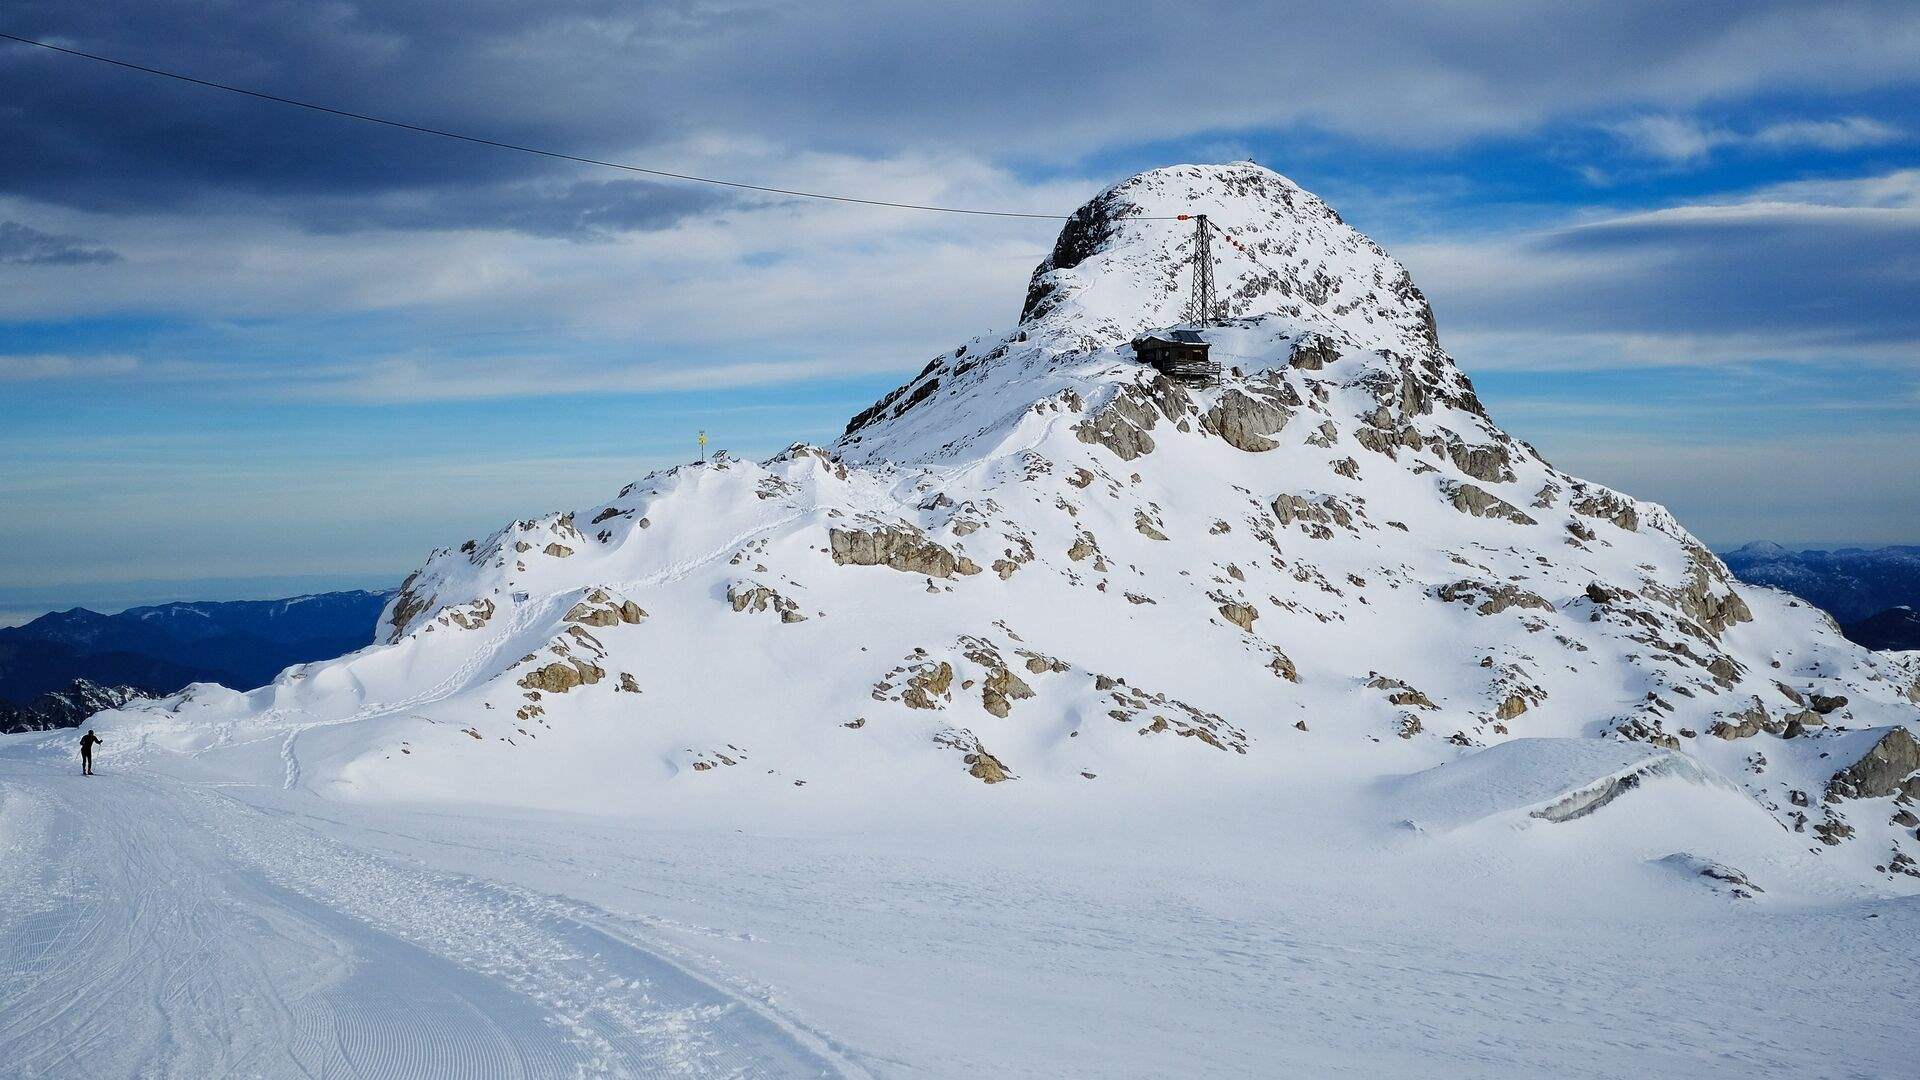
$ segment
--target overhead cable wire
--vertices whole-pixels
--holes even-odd
[[[481,146],[674,180],[802,199],[947,214],[1022,219],[1065,220],[1072,215],[956,207],[876,199],[741,182],[599,159],[457,132],[354,111],[198,77],[2,32],[0,39],[163,78],[328,115]],[[1168,217],[1142,217],[1134,220],[1172,220]]]

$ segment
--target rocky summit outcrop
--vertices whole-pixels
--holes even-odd
[[[604,589],[594,588],[564,616],[566,621],[590,626],[605,627],[623,624],[638,624],[647,618],[647,612],[631,599],[617,599]]]
[[[597,665],[576,659],[550,662],[530,671],[519,680],[518,685],[527,689],[562,694],[581,686],[590,686],[599,682],[605,677],[605,671]]]
[[[1282,431],[1292,414],[1278,395],[1261,395],[1230,388],[1203,415],[1201,424],[1204,429],[1218,435],[1231,445],[1241,450],[1256,453],[1274,450],[1280,444],[1270,437]],[[1295,397],[1292,404],[1299,405],[1299,399]]]
[[[1119,182],[1077,212],[1032,277],[1019,323],[907,364],[916,373],[861,411],[830,447],[795,445],[759,463],[723,454],[642,477],[603,501],[530,518],[431,554],[383,614],[379,645],[289,671],[251,695],[159,702],[140,714],[179,742],[326,722],[328,758],[302,773],[313,790],[391,794],[430,774],[441,789],[567,803],[569,790],[523,792],[522,775],[569,776],[619,761],[621,792],[687,784],[731,798],[753,785],[851,800],[986,798],[984,786],[1185,785],[1354,784],[1530,739],[1645,746],[1737,791],[1730,817],[1772,814],[1755,846],[1873,845],[1875,865],[1920,854],[1920,838],[1861,801],[1906,794],[1919,711],[1920,658],[1861,650],[1804,601],[1742,584],[1664,508],[1567,474],[1499,427],[1437,336],[1433,314],[1405,268],[1311,194],[1271,170],[1244,164],[1159,168]],[[1217,377],[1175,381],[1137,359],[1134,339],[1179,329],[1193,333],[1221,366]],[[1196,213],[1236,238],[1213,246],[1220,311],[1196,326],[1187,307]],[[1672,778],[1661,772],[1601,792],[1628,801]]]
[[[1895,728],[1883,734],[1861,758],[1834,775],[1828,785],[1827,794],[1830,799],[1868,799],[1904,793],[1908,798],[1920,798],[1920,779],[1914,776],[1920,769],[1920,744],[1906,728]]]
[[[895,527],[861,530],[830,529],[828,534],[833,561],[843,565],[866,566],[885,566],[899,571],[941,578],[980,573],[980,568],[965,556],[956,556],[953,552],[913,530]]]
[[[1499,519],[1525,525],[1538,524],[1535,520],[1511,504],[1476,485],[1462,482],[1443,485],[1451,504],[1456,510],[1478,517]]]

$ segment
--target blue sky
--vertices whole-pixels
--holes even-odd
[[[655,167],[883,198],[1065,212],[1131,171],[1178,161],[1256,158],[1317,192],[1406,263],[1435,306],[1443,339],[1501,423],[1564,468],[1665,503],[1710,544],[1920,541],[1920,10],[1910,4],[1450,5],[978,5],[961,19],[909,4],[507,3],[255,4],[224,9],[161,2],[10,6],[4,31],[366,112]],[[597,499],[649,469],[690,457],[696,429],[743,455],[833,439],[848,417],[955,342],[1010,323],[1054,226],[744,197],[392,132],[0,43],[0,373],[0,622],[54,607],[250,595],[398,581],[428,550],[548,509]]]

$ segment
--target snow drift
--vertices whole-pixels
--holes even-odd
[[[1407,820],[1417,827],[1454,827],[1488,819],[1503,819],[1516,825],[1535,820],[1557,823],[1586,817],[1645,784],[1664,780],[1734,790],[1732,785],[1683,753],[1639,743],[1589,739],[1521,738],[1496,745],[1389,784],[1392,800],[1411,815]]]

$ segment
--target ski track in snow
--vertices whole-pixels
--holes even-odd
[[[284,1076],[725,1077],[848,1076],[848,1068],[761,1003],[744,1001],[607,927],[608,918],[579,904],[375,856],[320,835],[294,815],[248,804],[217,788],[135,773],[112,773],[90,780],[17,759],[0,762],[0,879],[9,900],[0,914],[0,1069],[7,1076]]]

